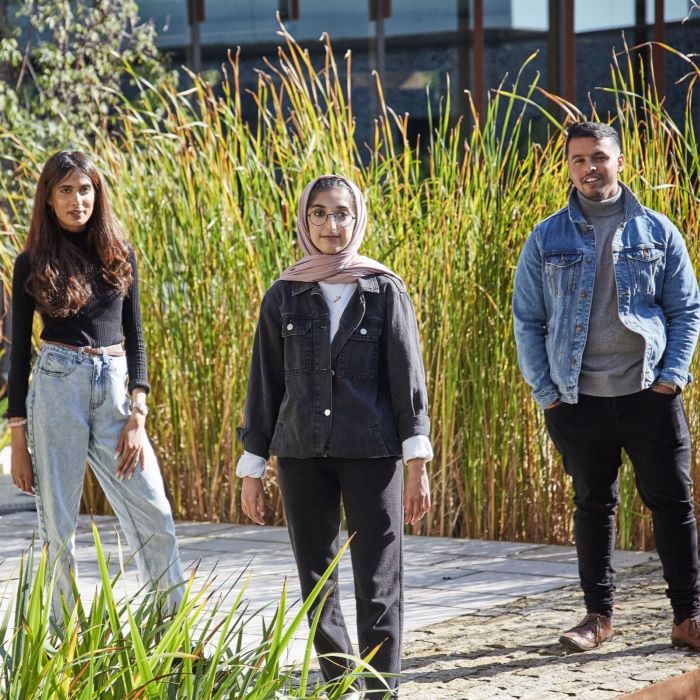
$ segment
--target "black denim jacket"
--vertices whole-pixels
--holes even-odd
[[[403,286],[394,278],[383,274],[358,279],[357,288],[343,314],[336,334],[331,344],[329,310],[317,283],[277,281],[267,290],[262,303],[254,344],[245,409],[245,426],[238,428],[238,436],[248,452],[266,458],[271,454],[287,458],[335,457],[342,458],[380,458],[401,455],[403,440],[416,435],[428,436],[430,427],[424,371],[415,316],[410,299]]]

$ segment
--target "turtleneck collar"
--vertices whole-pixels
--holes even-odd
[[[71,243],[84,252],[90,251],[90,247],[88,241],[88,237],[89,233],[87,227],[81,231],[75,232],[68,231],[62,228],[59,228],[60,232],[64,239]]]
[[[582,212],[586,218],[592,217],[597,218],[613,216],[620,214],[624,211],[625,203],[622,186],[618,185],[618,190],[614,196],[604,200],[593,200],[586,197],[577,191],[577,197]]]

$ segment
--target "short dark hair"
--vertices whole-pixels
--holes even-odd
[[[611,138],[621,150],[621,143],[617,130],[611,126],[607,124],[596,122],[576,122],[569,127],[567,131],[565,146],[565,155],[568,156],[569,144],[573,139],[580,138],[593,138],[597,140],[601,140],[605,138]]]

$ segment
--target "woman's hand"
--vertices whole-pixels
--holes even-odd
[[[31,495],[35,495],[33,480],[33,473],[31,457],[28,450],[25,433],[24,429],[16,428],[11,428],[11,474],[14,484],[23,491]]]
[[[265,507],[265,496],[261,478],[249,477],[242,477],[241,504],[245,515],[259,525],[264,525]]]
[[[120,457],[117,467],[116,474],[119,479],[131,477],[140,463],[142,472],[144,468],[144,449],[146,444],[145,417],[139,414],[132,414],[123,429],[117,444],[115,458]]]
[[[428,477],[424,459],[418,458],[407,461],[407,471],[404,486],[404,495],[403,499],[405,522],[407,524],[415,524],[427,513],[430,507],[430,490]]]

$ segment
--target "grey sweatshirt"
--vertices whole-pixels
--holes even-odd
[[[621,322],[618,312],[618,301],[612,254],[612,242],[615,231],[624,220],[624,192],[620,187],[617,194],[607,200],[599,201],[591,200],[577,193],[581,209],[588,223],[594,227],[596,254],[596,272],[588,333],[583,355],[579,383],[580,393],[594,396],[613,397],[634,393],[642,389],[643,358],[645,350],[644,339],[630,330]]]

